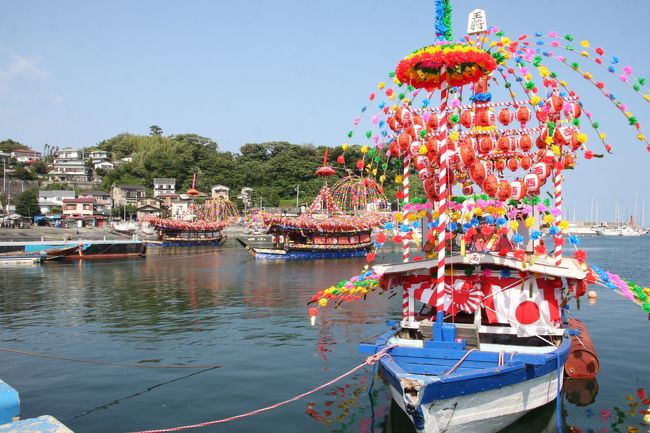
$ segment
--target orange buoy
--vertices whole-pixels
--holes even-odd
[[[571,348],[565,366],[565,373],[568,377],[577,378],[594,378],[598,374],[599,368],[599,361],[592,341],[585,325],[578,319],[573,318],[568,320],[568,325],[569,329],[579,330],[579,335],[575,335],[571,337]]]

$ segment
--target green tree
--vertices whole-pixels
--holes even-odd
[[[17,197],[16,204],[16,211],[19,215],[27,217],[32,217],[36,215],[40,214],[40,208],[38,202],[38,190],[34,188],[23,192]]]
[[[157,125],[151,125],[150,128],[150,135],[153,136],[162,136],[163,131],[162,128]]]
[[[31,170],[36,173],[42,175],[47,173],[47,166],[44,161],[39,160],[34,162],[31,165]]]
[[[19,142],[15,141],[11,139],[7,139],[0,141],[0,151],[5,152],[11,152],[18,149],[25,149],[29,148],[25,145]]]
[[[22,164],[17,164],[12,175],[14,177],[18,179],[25,180],[33,180],[37,179],[37,177],[33,172],[29,170]]]

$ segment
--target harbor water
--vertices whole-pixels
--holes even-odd
[[[323,309],[315,327],[310,326],[307,303],[315,292],[358,273],[365,264],[365,259],[257,262],[232,241],[218,249],[189,249],[149,254],[144,259],[50,264],[0,269],[0,377],[20,392],[23,419],[50,413],[78,433],[126,432],[171,427],[225,418],[280,402],[316,387],[364,362],[364,357],[357,353],[357,344],[384,331],[386,319],[400,317],[401,298],[372,293],[364,300],[335,309]],[[585,431],[626,431],[626,424],[639,425],[641,415],[630,415],[629,399],[641,387],[650,388],[650,363],[648,359],[650,328],[647,315],[636,305],[604,288],[598,288],[598,301],[591,306],[584,297],[579,311],[572,302],[571,313],[587,325],[601,363],[597,383],[571,383],[572,391],[563,397],[561,419],[566,433],[572,426]],[[414,432],[408,420],[391,402],[387,387],[378,380],[369,396],[368,388],[373,378],[372,369],[366,368],[336,384],[296,402],[254,416],[190,431],[205,432],[337,432]],[[582,238],[580,247],[588,253],[587,261],[649,287],[650,235],[638,238]],[[532,433],[556,431],[555,408],[552,404],[534,412],[506,431]],[[399,251],[379,253],[375,263],[399,261]],[[176,364],[201,368],[142,368],[104,363],[168,366]],[[51,356],[38,357],[5,349]]]

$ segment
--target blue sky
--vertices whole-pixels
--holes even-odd
[[[44,144],[78,147],[90,146],[121,132],[147,134],[152,123],[161,126],[165,134],[192,132],[213,138],[223,150],[236,151],[244,143],[277,140],[335,146],[347,141],[346,134],[369,94],[404,55],[432,41],[434,10],[433,0],[390,1],[380,0],[331,0],[324,2],[298,0],[258,1],[6,1],[0,19],[0,138],[12,138],[41,150]],[[454,36],[464,35],[467,13],[478,6],[486,10],[489,22],[514,37],[524,33],[555,31],[572,34],[621,58],[621,65],[633,65],[636,75],[650,74],[650,60],[647,55],[649,1],[612,2],[543,0],[491,1],[464,0],[453,2]],[[577,171],[568,175],[565,197],[568,209],[576,208],[577,219],[583,219],[593,198],[599,202],[599,217],[613,219],[616,200],[633,211],[636,192],[639,210],[645,198],[650,226],[650,155],[614,107],[576,75],[558,67],[558,71],[582,95],[616,152],[603,160],[581,161]],[[650,136],[650,104],[606,74],[608,85],[639,119]]]

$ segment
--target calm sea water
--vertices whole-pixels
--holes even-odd
[[[52,414],[76,432],[123,432],[176,426],[224,418],[276,403],[318,386],[361,363],[364,358],[357,353],[357,343],[383,331],[386,318],[400,317],[400,299],[375,294],[356,304],[321,314],[317,327],[310,327],[306,304],[315,292],[361,271],[364,259],[296,262],[256,262],[242,249],[231,243],[220,250],[193,250],[151,255],[139,260],[58,264],[0,270],[0,347],[73,358],[124,363],[217,365],[221,368],[191,370],[147,369],[94,365],[0,352],[0,377],[20,391],[23,418]],[[572,312],[588,326],[602,366],[597,383],[573,384],[572,401],[563,398],[563,423],[586,431],[616,428],[615,418],[601,418],[617,406],[623,412],[621,426],[640,424],[639,416],[631,417],[628,397],[640,387],[650,387],[649,351],[650,323],[639,307],[605,289],[600,289],[596,305],[583,304]],[[386,388],[379,380],[369,397],[367,389],[372,377],[370,370],[363,371],[301,401],[252,417],[192,431],[209,432],[413,432],[409,422],[391,402]],[[646,286],[650,285],[650,272],[646,266],[650,251],[650,237],[636,238],[584,238],[581,245],[588,253],[591,262]],[[555,412],[552,404],[536,411],[507,432],[555,432]],[[380,254],[377,261],[398,261],[398,253]]]

